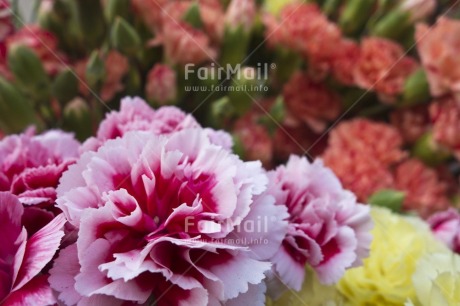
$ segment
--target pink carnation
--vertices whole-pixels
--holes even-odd
[[[14,26],[12,18],[11,7],[11,6],[9,2],[10,1],[2,0],[0,2],[0,44],[4,44],[5,40],[14,30]]]
[[[224,9],[220,0],[199,0],[200,17],[201,16],[206,33],[211,37],[213,41],[219,42],[222,38],[224,30],[224,24],[222,21],[225,17]]]
[[[404,191],[406,195],[404,202],[404,209],[417,211],[418,214],[423,217],[427,217],[435,212],[447,209],[451,205],[447,197],[447,184],[440,180],[435,170],[427,167],[421,161],[414,159],[410,159],[398,165],[395,171],[395,187],[399,190]]]
[[[408,12],[410,15],[410,21],[415,22],[426,18],[433,14],[436,9],[437,5],[437,0],[402,0],[399,7],[401,11]]]
[[[416,33],[417,49],[426,72],[430,86],[431,94],[437,97],[449,93],[460,94],[460,59],[458,55],[458,51],[460,47],[460,21],[441,17],[434,26],[430,26],[423,24],[418,24],[416,28]]]
[[[316,132],[322,132],[327,128],[327,123],[332,121],[337,118],[341,110],[341,102],[337,94],[331,90],[323,83],[314,81],[309,77],[301,72],[295,73],[284,87],[283,92],[284,101],[289,112],[293,116],[303,121]]]
[[[65,68],[65,56],[58,51],[58,42],[56,37],[51,33],[35,25],[26,25],[17,32],[7,38],[7,44],[8,52],[14,52],[14,48],[17,46],[25,46],[33,50],[41,61],[48,74],[55,74]]]
[[[375,91],[384,95],[393,96],[401,93],[406,80],[417,68],[417,64],[415,60],[404,55],[404,51],[401,46],[387,39],[374,37],[364,39],[361,43],[361,51],[359,59],[356,64],[354,75],[356,83],[362,88]]]
[[[157,33],[161,29],[163,12],[166,5],[172,1],[170,0],[157,0],[153,1],[137,0],[131,0],[131,4],[136,14],[138,15],[151,31],[153,33]]]
[[[430,225],[433,232],[436,237],[442,241],[451,249],[455,252],[460,254],[460,215],[458,211],[454,208],[450,208],[450,209],[437,213],[431,216],[427,221]]]
[[[226,23],[232,28],[237,28],[242,25],[244,31],[249,32],[251,29],[255,20],[256,10],[256,5],[255,0],[232,0],[229,5],[226,12],[225,19]]]
[[[460,159],[460,102],[453,98],[445,98],[434,102],[430,106],[430,117],[433,124],[433,138],[439,143],[452,150]]]
[[[188,128],[199,128],[200,126],[193,116],[186,114],[177,107],[169,106],[164,106],[156,110],[152,109],[145,101],[139,98],[132,98],[126,97],[121,102],[120,111],[113,111],[106,115],[106,117],[100,124],[96,136],[89,139],[83,144],[82,151],[93,150],[97,150],[105,141],[121,137],[126,133],[132,131],[148,131],[156,135],[170,134]],[[234,145],[231,136],[226,132],[209,129],[204,129],[213,143],[220,145],[229,150]]]
[[[27,205],[39,205],[50,209],[56,198],[56,188],[63,172],[66,171],[69,165],[75,162],[78,157],[79,144],[70,134],[59,131],[50,131],[43,134],[34,136],[34,131],[30,129],[24,134],[8,136],[0,141],[0,191],[8,191],[18,196],[20,202]]]
[[[77,243],[61,255],[61,262],[70,262],[68,266],[55,266],[51,272],[50,283],[65,304],[73,305],[83,298],[106,298],[143,303],[148,300],[158,305],[202,305],[224,303],[231,305],[264,305],[264,275],[272,266],[267,260],[276,253],[287,230],[287,208],[275,204],[275,199],[265,193],[268,179],[259,162],[243,162],[222,147],[213,145],[202,129],[187,129],[168,136],[157,136],[144,132],[131,132],[120,138],[107,142],[96,152],[88,152],[64,174],[59,187],[57,203],[71,223],[80,230]],[[111,301],[101,300],[97,305],[114,305]],[[248,224],[254,226],[255,221],[263,227],[247,229]],[[71,285],[74,280],[74,286],[62,286],[66,282]]]
[[[288,232],[280,249],[273,259],[275,272],[279,275],[284,284],[296,290],[300,290],[305,274],[305,264],[309,264],[316,272],[321,282],[331,284],[338,281],[344,273],[346,269],[358,264],[368,255],[371,239],[370,230],[372,226],[369,207],[356,202],[356,198],[351,192],[344,190],[336,176],[318,160],[311,164],[306,158],[292,156],[286,166],[281,166],[269,174],[271,186],[269,189],[276,198],[276,203],[286,205],[290,215]]]
[[[61,229],[65,222],[64,216],[60,215],[37,232],[31,235],[22,224],[22,220],[24,212],[24,208],[15,196],[7,192],[0,192],[0,231],[2,235],[0,254],[0,305],[52,305],[57,302],[48,283],[48,276],[41,273],[43,268],[50,262],[60,245],[60,241],[64,234]]]
[[[177,87],[176,72],[168,66],[163,64],[156,64],[149,72],[147,76],[146,89],[146,95],[148,99],[153,101],[162,105],[172,102],[176,99],[177,93]]]

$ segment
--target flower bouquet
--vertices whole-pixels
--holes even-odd
[[[0,305],[161,305],[371,305],[460,306],[460,163],[460,41],[459,0],[195,0],[36,0],[24,11],[21,2],[0,0],[0,289]]]

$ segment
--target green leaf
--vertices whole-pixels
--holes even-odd
[[[395,212],[401,212],[403,203],[405,198],[405,193],[397,190],[388,189],[384,189],[379,191],[375,193],[370,197],[369,196],[368,202],[372,205],[376,206],[385,207]]]

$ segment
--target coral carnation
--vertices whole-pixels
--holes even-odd
[[[433,125],[433,135],[435,140],[439,143],[452,150],[460,159],[460,102],[452,98],[446,98],[437,101],[429,106],[430,115]]]
[[[414,143],[427,132],[430,128],[430,120],[426,104],[413,107],[407,108],[401,108],[394,111],[391,115],[391,121],[392,125],[396,127],[399,131],[404,140],[409,143]]]
[[[267,169],[273,161],[273,142],[267,130],[264,126],[257,123],[257,121],[261,117],[253,112],[248,112],[235,123],[234,132],[235,136],[237,136],[242,147],[245,160],[260,160]]]
[[[338,176],[346,188],[354,192],[360,200],[366,201],[369,196],[381,189],[392,188],[394,183],[393,177],[389,167],[402,160],[406,154],[399,148],[402,144],[402,139],[397,130],[389,125],[375,122],[364,119],[355,119],[340,124],[331,132],[328,146],[324,153],[323,157],[326,165],[330,167]]]
[[[416,33],[417,49],[428,78],[431,94],[434,96],[440,96],[447,93],[460,94],[460,59],[458,55],[458,51],[460,47],[460,21],[441,17],[434,26],[430,26],[423,24],[416,25]]]
[[[357,85],[365,89],[374,90],[379,93],[390,96],[396,95],[402,92],[406,80],[410,75],[417,68],[417,64],[415,60],[404,55],[403,49],[397,44],[389,40],[381,38],[366,38],[361,43],[361,52],[354,71],[354,75]]]
[[[338,149],[355,151],[357,154],[370,155],[383,164],[388,165],[400,161],[405,157],[405,153],[401,149],[402,143],[402,138],[396,129],[388,124],[375,122],[364,119],[356,119],[339,124],[332,132],[329,139],[329,146]]]
[[[409,159],[398,165],[395,171],[395,187],[399,190],[404,191],[406,195],[404,202],[404,206],[405,210],[416,210],[421,216],[426,217],[436,211],[447,209],[450,204],[446,195],[447,191],[447,185],[439,179],[436,171],[425,166],[421,161],[414,159]]]
[[[109,297],[112,301],[102,301],[97,305],[113,305],[113,300],[144,303],[148,301],[157,305],[202,305],[224,303],[231,305],[264,305],[264,274],[272,268],[268,259],[276,253],[287,231],[287,212],[284,206],[276,205],[273,197],[265,193],[268,179],[259,162],[243,162],[223,148],[212,144],[204,130],[197,128],[183,130],[168,136],[156,136],[146,132],[131,132],[120,138],[107,142],[96,152],[88,152],[64,174],[59,187],[57,203],[71,223],[80,230],[76,244],[63,254],[62,261],[73,260],[68,267],[57,265],[51,272],[51,284],[60,294],[60,299],[71,306],[83,298]],[[74,286],[62,287],[61,282],[74,280]]]
[[[352,40],[346,39],[342,39],[337,47],[336,46],[337,50],[331,61],[332,63],[332,73],[335,78],[342,83],[346,85],[355,85],[354,70],[356,64],[360,57],[360,48],[358,44]]]
[[[301,72],[295,73],[284,87],[283,91],[283,95],[286,106],[292,116],[296,117],[304,122],[316,132],[322,132],[326,129],[327,123],[337,118],[341,109],[341,103],[339,97],[323,83],[316,82]]]
[[[123,78],[128,72],[129,66],[128,59],[116,51],[112,51],[108,53],[105,59],[106,78],[105,78],[100,94],[102,101],[108,101],[115,97],[116,94],[120,92],[124,89]]]
[[[203,32],[194,28],[188,24],[182,21],[171,20],[167,17],[163,25],[163,31],[162,36],[155,41],[154,44],[161,43],[164,47],[165,53],[169,61],[173,64],[201,64],[208,61],[214,61],[216,57],[217,53],[215,49],[211,47],[210,38]]]
[[[316,66],[321,66],[326,63],[329,64],[330,60],[337,54],[337,46],[340,42],[341,38],[341,33],[337,25],[329,21],[316,4],[303,4],[294,3],[285,6],[282,11],[279,22],[272,16],[268,15],[265,19],[265,23],[267,28],[266,36],[270,44],[285,46],[300,53],[308,58],[311,65]]]

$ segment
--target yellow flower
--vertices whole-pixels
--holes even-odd
[[[420,306],[436,306],[440,305],[451,306],[456,306],[460,305],[460,256],[454,254],[449,252],[428,254],[421,259],[417,265],[416,271],[413,276],[413,282],[418,300]]]
[[[412,277],[416,269],[417,262],[426,254],[434,252],[447,252],[447,248],[434,238],[426,223],[419,219],[412,217],[405,217],[394,214],[384,208],[372,208],[371,212],[375,225],[372,231],[373,239],[371,246],[370,256],[363,261],[363,266],[347,270],[337,287],[351,305],[357,306],[378,305],[403,305],[408,299],[415,300],[416,294],[412,281]]]
[[[268,306],[340,306],[344,305],[344,298],[338,291],[335,286],[325,286],[320,283],[315,273],[311,269],[307,268],[305,280],[301,289],[299,292],[293,291],[286,291],[281,297],[275,301],[268,300],[266,304]]]

